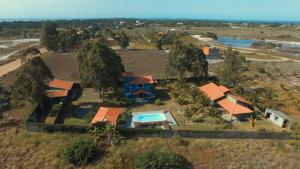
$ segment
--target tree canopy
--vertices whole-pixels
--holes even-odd
[[[42,30],[41,41],[42,45],[43,45],[49,50],[57,50],[58,48],[58,33],[56,29],[56,24],[50,21],[46,21],[48,22],[44,22],[42,26]]]
[[[123,31],[121,31],[117,40],[118,40],[118,44],[123,48],[127,48],[129,45],[130,40],[126,33]]]
[[[78,54],[79,71],[82,84],[87,87],[92,87],[100,91],[106,88],[111,87],[116,88],[120,81],[120,74],[124,71],[124,67],[121,62],[121,58],[115,53],[115,51],[106,46],[101,40],[95,42],[87,40],[87,41],[83,42]]]
[[[245,57],[241,56],[239,52],[235,50],[232,49],[232,47],[228,47],[226,51],[225,49],[224,56],[225,54],[225,59],[223,67],[220,72],[221,74],[220,78],[226,81],[227,82],[236,82],[239,78],[240,74],[244,72],[246,69],[246,61]]]
[[[1,82],[0,85],[0,112],[5,109],[5,108],[9,106],[10,100],[10,95],[8,91],[3,87],[2,86]]]
[[[71,30],[63,31],[59,33],[59,46],[60,50],[64,51],[68,51],[77,47],[78,45],[79,47],[80,42],[80,38],[77,34],[76,30],[72,29]]]
[[[170,75],[179,75],[180,80],[184,77],[185,73],[189,72],[192,73],[194,78],[197,78],[203,76],[207,77],[208,73],[208,64],[206,60],[205,56],[201,50],[196,47],[192,45],[186,45],[179,42],[178,42],[173,45],[173,46],[171,51],[167,59],[167,73]]]
[[[26,62],[20,69],[17,73],[16,78],[11,88],[12,94],[16,101],[25,100],[29,101],[34,104],[40,102],[45,96],[45,92],[47,88],[47,84],[53,77],[51,72],[47,66],[40,57],[34,57]]]

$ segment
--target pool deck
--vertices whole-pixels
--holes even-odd
[[[167,111],[166,114],[164,110],[159,110],[161,111],[155,111],[139,112],[134,112],[133,111],[132,116],[138,115],[145,114],[157,113],[161,113],[165,115],[167,120],[169,123],[170,127],[175,126],[177,126],[177,123],[173,116],[171,112]],[[127,121],[127,122],[125,127],[128,128],[135,128],[134,121],[133,123],[132,117]]]

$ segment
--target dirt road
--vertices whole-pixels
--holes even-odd
[[[0,77],[1,77],[9,73],[10,72],[15,70],[19,68],[22,64],[21,59],[17,59],[17,60],[10,62],[4,65],[0,66]]]

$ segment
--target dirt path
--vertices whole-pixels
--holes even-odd
[[[19,68],[19,66],[20,68],[22,64],[21,59],[17,59],[17,60],[10,62],[4,65],[0,66],[0,77],[1,77],[9,73],[10,72],[15,70]]]

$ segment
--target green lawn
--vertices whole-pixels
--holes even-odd
[[[71,111],[67,116],[64,121],[64,124],[71,125],[91,125],[90,120],[88,120],[88,118],[83,115],[84,116],[78,116],[75,111],[83,111],[85,115],[86,114],[88,113],[91,114],[96,114],[100,106],[100,100],[99,95],[97,91],[91,88],[85,88],[83,91],[82,97],[72,103],[71,107]]]

